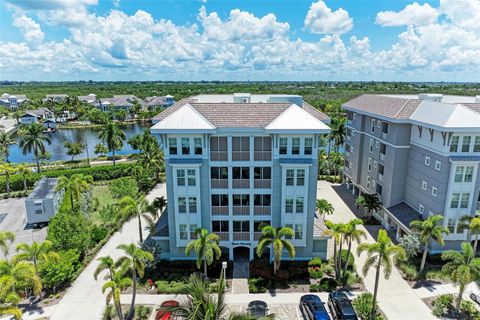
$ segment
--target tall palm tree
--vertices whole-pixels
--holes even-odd
[[[344,117],[333,117],[331,121],[331,126],[330,139],[334,141],[335,151],[339,153],[339,147],[345,142],[346,128],[346,118]]]
[[[11,175],[14,174],[15,170],[9,163],[5,163],[0,165],[0,174],[4,176],[5,176],[6,188],[6,192],[9,197],[10,191],[10,183]]]
[[[333,205],[326,200],[324,199],[317,199],[316,202],[316,208],[322,217],[324,221],[326,215],[331,215],[334,213],[334,209]]]
[[[49,145],[52,143],[49,137],[43,133],[43,126],[37,123],[33,123],[29,125],[24,127],[20,131],[21,140],[19,145],[22,149],[22,153],[26,155],[33,152],[37,167],[37,172],[40,172],[40,165],[39,156],[46,152],[45,147],[45,142]]]
[[[444,244],[443,234],[449,234],[449,229],[437,224],[444,219],[441,215],[434,215],[424,220],[415,220],[410,223],[410,227],[413,232],[419,233],[420,240],[424,243],[424,249],[420,268],[419,272],[422,272],[424,269],[428,252],[428,246],[430,241],[433,240],[437,242],[443,246]]]
[[[13,139],[11,134],[4,132],[6,131],[1,130],[0,133],[0,152],[5,158],[5,162],[9,163],[9,153],[10,155],[9,147],[12,145],[17,143],[15,139],[14,138]]]
[[[113,260],[110,256],[102,256],[104,257],[100,257],[96,260],[99,261],[99,262],[94,272],[94,279],[97,280],[99,274],[103,272],[104,270],[108,270],[109,272],[105,279],[109,279],[112,280],[115,266],[115,264]]]
[[[328,229],[324,231],[323,235],[333,238],[334,242],[334,249],[333,258],[335,270],[335,273],[337,280],[340,276],[339,260],[341,262],[341,250],[338,249],[338,244],[342,242],[343,231],[345,227],[345,223],[334,223],[331,221],[327,220],[325,223]]]
[[[15,284],[13,290],[23,290],[28,291],[30,290],[36,295],[40,294],[42,288],[40,279],[37,274],[34,268],[33,264],[25,261],[17,261],[0,260],[0,277],[7,277],[12,278]]]
[[[21,164],[15,168],[17,172],[22,178],[23,179],[24,191],[28,190],[27,189],[27,179],[32,173],[31,169],[25,165]]]
[[[376,312],[376,305],[380,273],[380,269],[382,266],[385,279],[388,279],[391,273],[393,262],[406,259],[406,254],[403,248],[397,245],[394,245],[392,241],[388,236],[386,230],[380,229],[378,235],[376,243],[363,243],[358,246],[357,251],[359,257],[365,250],[367,253],[367,259],[362,269],[363,275],[366,276],[371,267],[376,269],[375,283],[374,288],[372,308],[370,319],[374,319]]]
[[[295,257],[295,248],[288,238],[293,238],[295,234],[293,230],[288,227],[281,227],[275,228],[269,225],[267,225],[262,228],[262,234],[259,240],[257,248],[257,256],[261,257],[266,248],[271,246],[272,251],[274,256],[274,274],[276,274],[280,266],[283,250],[285,248],[291,258]]]
[[[74,203],[79,201],[82,194],[90,189],[93,182],[93,178],[91,175],[77,174],[73,174],[68,178],[64,176],[60,177],[59,181],[56,188],[57,191],[65,190],[65,191],[69,196],[72,211],[74,208]]]
[[[475,255],[477,251],[478,242],[478,238],[480,233],[480,219],[479,217],[469,216],[463,216],[460,220],[460,224],[463,228],[467,228],[468,229],[471,236],[475,235],[474,236],[474,244],[473,249]]]
[[[35,270],[38,276],[38,263],[44,261],[51,259],[54,260],[59,260],[60,256],[55,252],[51,250],[53,245],[51,241],[47,240],[40,243],[35,241],[31,245],[26,243],[21,243],[17,245],[16,249],[19,253],[14,257],[13,261],[27,261],[33,263]]]
[[[363,224],[363,221],[360,219],[353,219],[346,223],[343,229],[343,236],[344,240],[348,245],[347,253],[347,257],[343,269],[343,285],[345,286],[346,282],[346,278],[348,265],[348,258],[351,254],[351,250],[352,242],[356,242],[358,244],[361,242],[362,238],[366,239],[366,232],[357,228],[359,226]]]
[[[7,257],[9,251],[8,244],[8,243],[12,243],[15,239],[15,235],[13,232],[7,231],[2,231],[4,232],[0,232],[0,248],[2,251],[5,257]]]
[[[110,301],[113,300],[117,315],[120,320],[124,320],[124,314],[123,314],[120,300],[120,296],[123,291],[132,285],[132,279],[125,276],[126,271],[127,271],[125,267],[120,267],[120,269],[118,270],[114,268],[111,269],[111,275],[110,279],[103,284],[102,289],[102,293],[105,293],[108,289],[109,291],[106,297],[106,304],[109,305]]]
[[[376,194],[362,194],[364,195],[358,197],[356,200],[356,204],[357,208],[362,209],[363,209],[367,217],[370,218],[374,213],[379,211],[380,209],[381,211],[382,204],[378,195]]]
[[[138,219],[139,238],[141,243],[143,242],[142,223],[141,221],[142,213],[146,211],[148,203],[143,197],[139,197],[135,199],[129,196],[124,196],[119,202],[119,207],[122,215],[124,219],[128,219],[134,216],[136,216]]]
[[[125,133],[121,130],[117,124],[112,121],[110,121],[103,125],[99,135],[99,137],[107,146],[108,150],[112,152],[113,161],[113,165],[115,165],[115,154],[116,150],[120,149],[123,144],[123,142],[126,138]]]
[[[465,242],[461,246],[461,252],[454,250],[447,250],[442,253],[442,260],[447,261],[446,264],[442,267],[442,271],[446,274],[450,275],[451,280],[455,283],[459,285],[459,293],[456,300],[456,309],[459,310],[464,290],[468,284],[479,279],[480,277],[480,258],[475,258],[475,253],[471,245]]]
[[[221,257],[221,250],[219,246],[219,236],[214,233],[209,233],[207,229],[203,228],[198,228],[194,231],[197,238],[188,243],[185,249],[185,254],[189,256],[193,250],[196,254],[196,264],[198,269],[200,269],[203,261],[204,273],[205,278],[207,278],[207,265],[211,265],[214,259],[217,260]]]
[[[14,291],[15,281],[12,277],[5,275],[0,277],[0,316],[9,315],[13,316],[17,320],[22,320],[22,311],[18,308],[18,304],[21,300],[19,295]]]
[[[117,249],[123,250],[124,255],[119,258],[116,262],[116,267],[125,267],[131,272],[132,278],[132,298],[129,312],[125,320],[130,320],[133,318],[135,303],[137,284],[137,275],[141,278],[144,274],[145,267],[145,263],[153,261],[153,255],[149,252],[143,250],[133,243],[129,244],[123,244],[118,246]]]

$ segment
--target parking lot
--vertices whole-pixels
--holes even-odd
[[[8,199],[0,200],[0,231],[10,231],[14,233],[16,237],[15,242],[9,246],[9,255],[10,257],[15,254],[15,248],[17,243],[31,243],[35,241],[42,241],[46,239],[47,227],[34,229],[26,225],[26,211],[24,202],[26,198],[20,198],[16,199]],[[3,252],[0,252],[0,258],[4,258]]]

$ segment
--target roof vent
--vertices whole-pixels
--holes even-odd
[[[443,94],[419,94],[419,99],[421,100],[430,101],[441,102],[443,97]]]

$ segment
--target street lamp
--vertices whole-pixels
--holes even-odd
[[[224,261],[222,263],[222,268],[224,279],[224,283],[226,283],[226,275],[227,263],[228,262]]]

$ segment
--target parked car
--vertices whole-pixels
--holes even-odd
[[[252,316],[256,318],[260,318],[266,316],[268,313],[268,307],[266,302],[258,300],[254,300],[256,301],[251,301],[248,305],[248,313]]]
[[[172,300],[168,300],[161,303],[160,307],[157,311],[155,318],[155,320],[172,320],[175,318],[173,313],[169,309],[169,308],[178,307],[179,305],[178,301]]]
[[[478,304],[480,304],[480,292],[475,291],[471,291],[470,295],[469,295],[472,300]]]
[[[318,296],[310,294],[309,295],[305,295],[300,298],[299,308],[305,320],[330,320],[330,318],[324,304]]]
[[[352,305],[350,300],[344,292],[338,291],[333,292],[329,293],[328,300],[328,305],[333,317],[340,320],[359,320]]]

